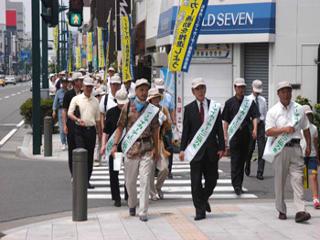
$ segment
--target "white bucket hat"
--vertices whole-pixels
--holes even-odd
[[[165,89],[165,84],[163,79],[161,78],[155,78],[154,81],[155,87],[158,89]]]
[[[129,102],[128,95],[127,91],[122,88],[116,92],[115,97],[115,98],[117,102],[117,104],[123,105]]]
[[[199,77],[200,78],[195,78],[192,80],[192,84],[190,85],[192,85],[192,89],[198,88],[196,87],[203,85],[201,86],[206,86],[205,82],[204,82],[203,78]]]
[[[160,93],[158,88],[150,88],[148,92],[148,96],[147,100],[148,102],[152,99],[158,97],[162,98],[162,94]]]
[[[140,78],[142,79],[138,79],[135,84],[136,84],[136,87],[134,88],[137,88],[143,85],[146,85],[150,87],[150,84],[148,80],[144,78]]]
[[[86,76],[83,81],[83,84],[86,86],[94,86],[94,83],[93,79],[87,76]]]

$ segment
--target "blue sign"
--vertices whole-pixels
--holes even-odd
[[[211,5],[207,7],[200,32],[201,35],[228,34],[255,34],[260,33],[275,34],[275,20],[276,6],[274,2],[269,2],[267,3],[255,3],[241,4],[219,5]],[[158,33],[158,38],[160,38],[173,34],[178,8],[176,5],[167,11],[160,14]]]
[[[31,58],[31,52],[28,50],[24,50],[26,51],[22,51],[21,50],[20,55],[21,60],[30,60]]]

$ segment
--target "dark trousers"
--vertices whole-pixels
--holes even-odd
[[[234,188],[241,188],[242,186],[244,174],[244,166],[245,162],[247,159],[249,149],[250,133],[249,128],[245,128],[237,131],[237,132],[232,138],[230,142],[231,167],[231,176],[232,184]]]
[[[204,213],[206,208],[206,203],[212,194],[215,187],[217,183],[218,176],[218,157],[215,159],[209,158],[207,152],[206,152],[201,160],[197,161],[191,161],[190,166],[191,170],[190,175],[191,173],[191,186],[193,203],[197,213]],[[203,187],[202,180],[202,175],[206,181]]]
[[[90,128],[77,126],[75,128],[75,140],[76,148],[83,148],[87,150],[88,152],[88,180],[89,182],[92,173],[93,165],[94,152],[96,141],[96,128],[94,127],[88,127]]]
[[[172,171],[173,159],[173,151],[170,151],[170,156],[168,158],[168,165],[169,173],[173,172]]]
[[[249,147],[250,145],[248,157],[246,163],[246,167],[250,168],[250,166],[252,155],[255,149],[256,143],[257,141],[258,147],[258,163],[257,174],[262,174],[263,176],[265,162],[263,158],[262,159],[264,151],[266,142],[265,131],[265,123],[261,121],[260,123],[259,121],[257,132],[257,138],[255,141],[251,136],[250,139]]]
[[[113,171],[113,156],[110,155],[109,160],[109,168],[110,182],[110,186],[111,190],[112,200],[116,201],[120,201],[121,199],[120,194],[119,177],[119,171]],[[128,198],[128,194],[124,183],[125,196],[125,200],[129,199]]]
[[[72,163],[73,165],[72,157],[73,151],[76,147],[74,134],[75,130],[75,127],[73,122],[70,122],[72,121],[68,119],[67,122],[68,133],[67,135],[68,153],[68,161],[69,169],[72,177]]]

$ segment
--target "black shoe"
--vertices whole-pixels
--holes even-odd
[[[169,173],[168,175],[168,179],[173,179],[173,177],[172,173]]]
[[[242,189],[240,187],[236,187],[235,189],[234,187],[234,192],[235,192],[237,196],[238,194],[238,196],[242,194]]]
[[[96,187],[92,185],[93,184],[88,183],[88,189],[94,189]]]
[[[246,176],[250,176],[250,165],[246,165],[245,168],[245,172]]]
[[[211,208],[209,202],[207,200],[206,205],[206,210],[207,212],[211,212]]]
[[[136,208],[129,208],[129,215],[131,216],[135,216],[136,214]]]
[[[148,217],[144,215],[145,216],[141,216],[139,217],[140,221],[145,222],[146,222],[148,221]]]
[[[258,180],[264,180],[264,178],[262,174],[263,173],[258,173],[256,177]]]
[[[307,221],[311,218],[311,216],[308,212],[302,211],[301,212],[297,212],[295,218],[295,222],[300,223]]]
[[[287,219],[287,215],[285,213],[279,212],[279,214],[278,218],[281,220],[286,220]]]
[[[206,216],[205,212],[203,213],[197,213],[195,217],[194,218],[195,221],[198,221],[206,218]]]
[[[121,200],[115,200],[114,205],[116,207],[121,207]]]

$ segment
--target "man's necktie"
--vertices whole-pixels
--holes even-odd
[[[199,111],[201,122],[202,124],[204,121],[204,111],[203,102],[201,102],[200,105],[200,111]]]
[[[258,99],[259,95],[258,97],[257,95],[255,100],[259,113],[260,113],[259,100]]]

